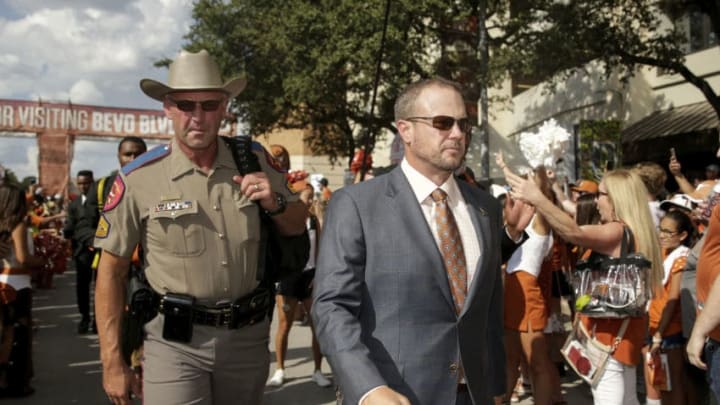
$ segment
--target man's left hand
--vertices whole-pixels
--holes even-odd
[[[260,206],[265,210],[272,211],[278,207],[267,175],[263,172],[255,172],[253,173],[249,173],[244,176],[235,175],[232,180],[240,186],[242,194],[252,201],[259,201]]]

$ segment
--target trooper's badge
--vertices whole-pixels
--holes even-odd
[[[125,185],[121,175],[117,175],[113,183],[102,211],[106,212],[113,209],[119,204],[123,197],[125,189]]]
[[[179,211],[189,210],[193,208],[193,201],[185,201],[179,200],[177,201],[168,201],[160,203],[155,206],[155,212],[159,212],[172,211],[172,212]]]
[[[95,237],[98,238],[105,238],[108,236],[110,228],[110,224],[107,220],[104,214],[103,213],[100,217],[96,230]]]

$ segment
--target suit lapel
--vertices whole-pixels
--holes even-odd
[[[433,276],[437,281],[439,287],[449,306],[455,310],[441,254],[413,191],[402,170],[398,167],[388,174],[389,178],[387,194],[391,202],[390,204],[406,229],[406,234],[410,241],[412,251],[406,253],[415,256],[421,256],[420,262],[426,265],[418,267],[419,271],[426,269],[432,272]]]
[[[459,187],[467,206],[472,223],[481,246],[480,258],[479,258],[473,279],[468,289],[465,305],[460,315],[461,316],[466,312],[479,288],[485,275],[484,271],[488,269],[489,251],[489,240],[492,236],[490,230],[490,220],[487,212],[468,191],[465,184],[458,183]]]

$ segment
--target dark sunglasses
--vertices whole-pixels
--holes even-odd
[[[176,100],[169,98],[177,107],[180,111],[187,112],[194,112],[198,103],[203,111],[208,112],[218,111],[217,110],[224,100],[207,100],[203,101],[183,100]]]
[[[430,117],[414,117],[404,118],[408,121],[425,120],[430,120],[432,127],[444,131],[451,130],[456,123],[457,123],[459,129],[464,133],[469,133],[472,127],[470,120],[466,117],[457,119],[453,117],[441,115]]]

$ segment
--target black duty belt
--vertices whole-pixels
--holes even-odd
[[[272,296],[269,290],[258,288],[251,293],[232,302],[217,306],[206,306],[193,303],[187,307],[191,312],[192,323],[202,325],[218,327],[227,327],[230,329],[235,329],[260,322],[269,316],[272,304]],[[166,296],[160,296],[158,312],[165,314],[164,301]]]
[[[230,325],[233,319],[233,309],[231,304],[217,307],[211,307],[193,306],[192,311],[193,323],[203,325],[219,327]]]

